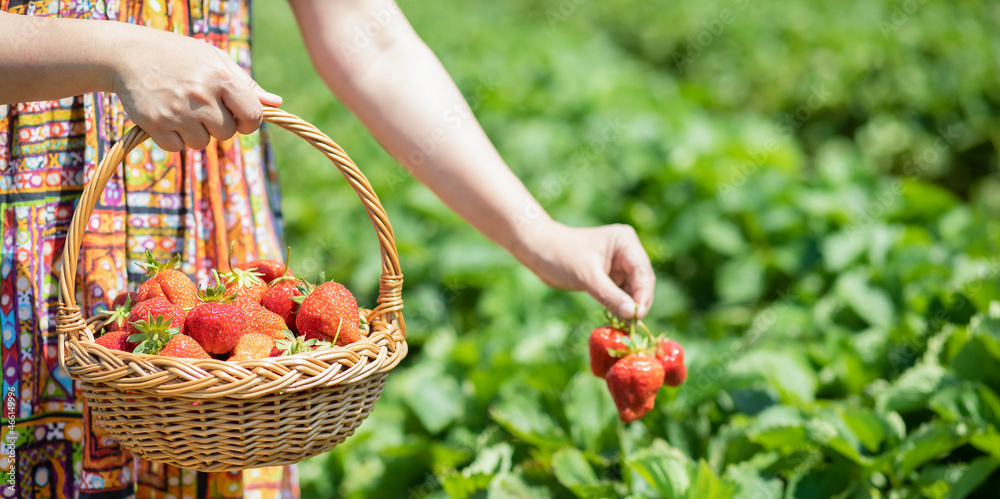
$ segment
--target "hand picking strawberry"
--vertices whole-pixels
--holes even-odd
[[[686,379],[683,350],[680,344],[661,336],[655,337],[641,321],[633,321],[627,331],[625,325],[609,314],[608,318],[610,325],[596,328],[592,331],[589,342],[590,365],[592,373],[605,379],[622,421],[629,422],[639,419],[654,407],[656,394],[663,384],[676,387]],[[635,325],[639,325],[644,334],[636,335]]]

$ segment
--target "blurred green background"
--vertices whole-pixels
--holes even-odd
[[[389,157],[315,76],[286,3],[257,2],[254,47],[257,78],[264,87],[283,96],[288,109],[317,125],[345,147],[374,184],[394,225],[404,273],[410,355],[390,377],[384,395],[356,435],[330,453],[300,465],[304,497],[892,497],[994,497],[1000,482],[1000,306],[989,308],[1000,296],[998,143],[1000,4],[980,1],[872,0],[527,1],[446,0],[401,3],[406,15],[448,68],[503,156],[555,218],[572,225],[632,223],[657,269],[656,302],[646,322],[683,342],[691,374],[685,386],[661,390],[656,409],[640,422],[622,425],[604,385],[587,370],[586,347],[589,330],[600,323],[600,307],[587,296],[551,290],[456,217]],[[379,266],[375,237],[356,197],[323,157],[291,134],[273,130],[295,272],[314,275],[321,269],[351,287],[362,303],[373,304]]]

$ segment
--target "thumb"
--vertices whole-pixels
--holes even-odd
[[[636,305],[633,299],[624,291],[616,285],[612,279],[606,274],[602,272],[598,272],[595,277],[583,284],[586,291],[606,308],[622,320],[632,319],[636,313]]]
[[[283,103],[282,97],[264,90],[255,80],[251,80],[250,85],[255,94],[263,105],[278,107]]]

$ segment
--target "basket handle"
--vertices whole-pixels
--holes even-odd
[[[382,268],[377,305],[368,316],[369,322],[381,317],[387,322],[397,321],[400,332],[405,336],[405,324],[403,320],[401,290],[403,281],[393,231],[384,209],[368,180],[340,146],[313,125],[294,115],[280,109],[264,106],[264,120],[281,127],[303,138],[335,164],[362,201],[377,235],[381,254]],[[90,335],[76,302],[75,289],[78,259],[83,240],[83,236],[97,201],[111,177],[129,152],[150,137],[137,125],[128,131],[123,138],[114,145],[96,168],[93,178],[86,184],[71,222],[64,246],[60,276],[60,288],[61,302],[58,314],[65,316],[59,320],[58,333],[76,336],[82,332]]]

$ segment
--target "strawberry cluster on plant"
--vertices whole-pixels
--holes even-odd
[[[214,359],[239,361],[291,355],[336,345],[344,346],[368,337],[368,327],[362,317],[355,297],[344,285],[326,280],[322,272],[316,284],[295,276],[286,264],[273,260],[256,260],[236,264],[231,271],[222,273],[212,270],[214,284],[200,291],[187,275],[178,270],[179,255],[165,262],[157,261],[148,250],[142,267],[147,271],[147,278],[136,291],[123,293],[116,297],[97,343],[107,348],[141,354],[152,354],[177,358]]]

